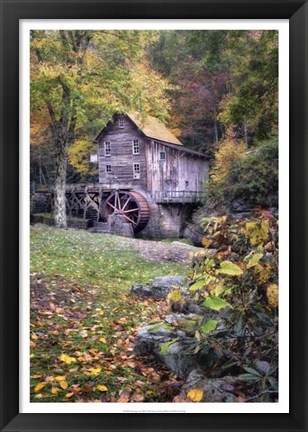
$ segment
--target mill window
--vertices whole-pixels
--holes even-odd
[[[121,116],[118,120],[118,124],[119,128],[124,128],[124,118],[122,117]]]
[[[133,164],[133,173],[134,179],[140,179],[140,164]]]
[[[111,144],[110,142],[106,142],[104,143],[105,149],[105,156],[111,156]]]
[[[160,152],[160,160],[166,160],[166,153],[164,152]]]
[[[106,165],[106,171],[107,173],[111,173],[112,171],[112,166],[110,165]]]
[[[133,140],[133,154],[139,154],[140,152],[139,140]]]

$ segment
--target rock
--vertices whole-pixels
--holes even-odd
[[[166,298],[170,291],[176,287],[184,290],[184,288],[185,278],[180,276],[162,276],[155,278],[152,283],[152,290],[155,298]]]
[[[234,393],[235,389],[235,385],[237,382],[236,378],[230,376],[226,376],[221,378],[216,378],[210,379],[205,377],[200,370],[192,370],[189,375],[186,382],[182,388],[181,392],[177,398],[184,400],[187,396],[188,392],[193,389],[198,389],[203,390],[203,397],[202,402],[214,403],[219,402],[237,402],[237,399]]]
[[[181,276],[161,276],[153,279],[152,286],[153,286],[164,289],[170,289],[174,287],[175,286],[179,287],[183,287],[185,282],[185,278]]]
[[[196,223],[187,223],[185,228],[183,232],[183,237],[190,240],[194,245],[199,247],[202,246],[202,240],[204,237],[204,231],[200,224]]]
[[[153,297],[152,287],[145,285],[139,285],[133,284],[130,290],[130,292],[140,297],[146,298],[151,297]]]
[[[184,285],[185,278],[180,276],[162,276],[154,279],[151,286],[145,285],[132,285],[130,291],[134,294],[141,297],[151,297],[155,299],[161,299],[166,298],[169,293],[173,288],[178,287],[185,291],[186,289]]]
[[[123,216],[119,213],[112,213],[108,218],[108,223],[110,226],[110,233],[117,235],[129,237],[134,237],[134,231],[132,225],[132,224],[126,222],[126,221]]]
[[[137,354],[148,356],[153,356],[168,367],[173,373],[182,378],[186,378],[192,370],[198,369],[197,359],[194,356],[186,354],[187,346],[191,339],[187,337],[185,331],[173,328],[169,323],[159,323],[158,324],[145,326],[139,329],[136,339],[135,348],[136,355]],[[171,322],[179,319],[177,315],[172,315]]]

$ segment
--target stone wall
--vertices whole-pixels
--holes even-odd
[[[141,232],[137,237],[144,237],[152,239],[167,238],[181,238],[183,233],[185,222],[191,213],[193,208],[191,204],[150,204],[150,219],[146,227]]]

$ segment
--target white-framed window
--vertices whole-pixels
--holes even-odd
[[[133,154],[139,154],[140,152],[139,140],[138,139],[134,139],[132,145],[133,143]]]
[[[120,128],[124,128],[125,124],[124,122],[124,118],[123,117],[119,117],[118,122],[119,129]]]
[[[105,152],[105,156],[111,156],[111,143],[109,141],[105,141],[107,142],[104,142]]]
[[[140,179],[140,165],[139,163],[135,163],[134,165],[133,163],[133,175],[134,179]]]
[[[160,160],[166,160],[166,153],[164,152],[160,152]]]
[[[112,171],[112,166],[108,164],[106,166],[106,171],[107,173],[111,173]]]

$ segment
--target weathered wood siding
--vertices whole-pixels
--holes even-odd
[[[142,134],[127,117],[123,117],[124,123],[124,128],[119,127],[119,116],[114,116],[114,123],[110,123],[98,138],[98,152],[99,174],[99,183],[109,183],[109,182],[126,184],[129,186],[146,189],[147,185],[147,168],[145,152],[145,140]],[[134,171],[133,167],[135,163],[140,164],[140,179],[134,179]],[[139,154],[133,154],[133,142],[137,138],[139,142]],[[105,142],[110,142],[111,148],[111,152],[110,156],[105,156]],[[113,173],[109,174],[106,171],[106,165],[111,165]]]
[[[153,140],[148,140],[148,144],[146,147],[147,169],[147,188],[151,195],[155,197],[155,193],[173,191],[190,191],[201,192],[203,189],[203,183],[208,175],[208,164],[206,160],[195,155],[190,154],[179,149],[175,149]],[[165,152],[165,160],[160,160],[160,153]]]

